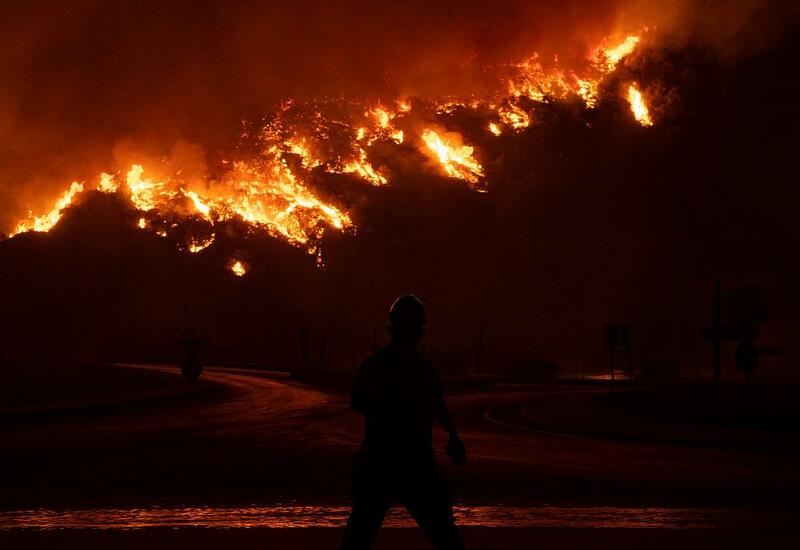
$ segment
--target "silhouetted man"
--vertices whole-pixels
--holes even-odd
[[[424,306],[415,296],[408,294],[395,301],[389,312],[389,328],[391,343],[368,358],[360,368],[352,392],[351,407],[365,416],[364,440],[355,461],[353,486],[354,502],[340,550],[370,549],[386,514],[395,500],[400,500],[437,549],[464,549],[463,544],[454,522],[452,506],[444,479],[438,471],[432,443],[432,422],[436,418],[450,435],[446,451],[457,465],[464,465],[467,454],[444,402],[442,386],[432,366],[417,350],[417,344],[424,331],[426,319]]]

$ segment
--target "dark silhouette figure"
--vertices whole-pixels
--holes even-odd
[[[392,306],[389,315],[389,331],[392,338],[391,343],[374,353],[359,369],[352,393],[351,407],[365,416],[364,440],[355,460],[353,486],[353,506],[340,550],[370,549],[386,514],[396,500],[401,501],[437,549],[464,549],[463,543],[454,522],[452,506],[444,479],[437,469],[432,442],[432,419],[437,419],[450,435],[446,452],[459,467],[466,462],[466,451],[445,405],[440,380],[431,365],[417,350],[417,344],[424,331],[426,318],[423,304],[411,294],[400,297]]]

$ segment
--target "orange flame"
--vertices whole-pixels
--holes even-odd
[[[138,220],[138,226],[165,237],[171,225],[159,223],[159,217],[171,219],[202,218],[213,226],[237,218],[316,255],[321,266],[320,239],[328,227],[344,232],[354,229],[348,212],[320,197],[308,184],[315,172],[350,174],[376,187],[388,185],[391,175],[387,167],[373,164],[372,147],[405,143],[398,151],[407,151],[410,143],[439,165],[444,175],[464,181],[474,190],[483,192],[484,169],[475,157],[475,149],[458,133],[448,131],[441,120],[468,109],[484,117],[483,127],[494,137],[510,131],[521,131],[534,123],[536,105],[569,97],[579,98],[588,110],[597,105],[604,80],[641,44],[640,35],[630,35],[615,45],[595,48],[583,66],[572,71],[558,66],[558,57],[547,67],[535,54],[519,63],[500,67],[507,92],[482,97],[452,97],[437,101],[419,101],[420,109],[407,98],[385,103],[364,103],[353,101],[321,101],[304,104],[291,100],[284,101],[257,133],[257,155],[225,166],[225,172],[210,183],[188,182],[177,176],[154,177],[139,164],[133,164],[122,179],[118,174],[101,173],[96,188],[101,193],[123,193],[137,210],[150,213]],[[83,189],[83,185],[74,181],[49,212],[37,217],[32,214],[18,223],[11,235],[27,231],[47,231],[57,223],[63,211]],[[635,119],[644,126],[653,126],[646,100],[635,83],[629,86],[627,96]],[[211,245],[215,235],[184,240],[186,250],[197,253]],[[413,128],[423,128],[422,133],[409,134]],[[243,276],[246,266],[237,260],[241,268]]]
[[[640,37],[634,35],[630,35],[621,43],[616,46],[609,48],[600,48],[596,54],[599,62],[603,64],[604,72],[610,72],[614,71],[618,63],[623,59],[632,53],[640,42]]]
[[[421,136],[428,148],[448,176],[466,181],[472,184],[477,184],[484,175],[483,168],[473,156],[473,147],[457,143],[456,137],[447,137],[443,138],[435,131],[431,129],[424,129]]]
[[[355,174],[372,184],[377,186],[386,184],[388,182],[387,178],[375,170],[368,160],[366,151],[362,148],[358,148],[358,158],[350,161],[344,167],[343,172]]]
[[[339,230],[352,228],[350,217],[334,206],[324,202],[299,181],[283,161],[275,161],[266,169],[260,169],[242,162],[234,164],[234,170],[226,175],[215,196],[204,196],[193,190],[187,190],[169,179],[154,181],[145,177],[142,165],[133,165],[126,175],[125,188],[132,203],[139,211],[183,215],[173,200],[181,194],[189,199],[195,213],[212,223],[237,218],[264,228],[274,235],[280,236],[296,245],[306,246],[309,253],[319,252],[317,243],[327,225]],[[62,212],[83,189],[82,183],[74,182],[49,213],[20,222],[13,234],[28,231],[47,231],[56,224]],[[108,193],[120,188],[114,176],[103,173],[97,190]],[[213,237],[191,241],[187,248],[191,252],[198,252],[213,243]],[[137,222],[138,228],[147,229],[148,221],[141,216]],[[161,226],[155,233],[166,238],[168,232]]]
[[[192,253],[197,253],[209,247],[213,243],[215,239],[215,235],[212,233],[211,235],[205,238],[193,238],[188,245],[187,250]]]
[[[587,70],[580,74],[574,71],[564,71],[557,67],[548,69],[540,62],[537,54],[522,62],[510,67],[516,71],[516,75],[508,80],[509,95],[515,99],[526,98],[534,102],[546,102],[548,98],[563,99],[572,94],[582,99],[586,107],[590,109],[596,107],[601,83],[609,73],[613,72],[621,61],[635,51],[641,39],[635,35],[629,35],[623,42],[611,47],[598,47],[592,56]],[[512,102],[511,106],[500,112],[504,122],[516,129],[526,128],[530,123],[520,113],[527,114]]]
[[[229,264],[229,269],[232,273],[238,277],[242,277],[246,274],[247,270],[245,265],[241,260],[235,260]]]
[[[204,201],[196,192],[192,191],[186,191],[181,187],[181,192],[192,201],[194,207],[199,214],[204,218],[208,219],[211,212],[211,206]]]
[[[141,178],[144,172],[144,168],[138,164],[134,164],[127,174],[126,179],[127,186],[130,193],[130,198],[136,208],[143,211],[153,210],[164,196],[173,197],[176,193],[165,190],[165,182],[155,182]]]
[[[114,179],[114,176],[105,172],[100,174],[100,180],[96,189],[102,193],[115,193],[118,189],[118,185]]]
[[[303,167],[308,168],[313,168],[320,165],[322,162],[313,155],[309,146],[306,138],[291,138],[283,141],[289,152],[299,155],[301,159]]]
[[[75,196],[83,191],[83,184],[76,181],[71,184],[70,188],[61,195],[56,201],[53,208],[48,212],[41,216],[34,216],[30,211],[27,218],[19,222],[9,236],[13,236],[20,233],[32,231],[39,232],[46,232],[56,225],[61,217],[62,213],[72,202]]]
[[[502,107],[498,110],[498,114],[502,122],[516,130],[528,127],[531,123],[531,118],[529,114],[518,106],[513,104],[506,107]]]
[[[642,94],[635,83],[628,86],[628,99],[630,107],[635,119],[643,126],[648,127],[653,126],[649,111]]]

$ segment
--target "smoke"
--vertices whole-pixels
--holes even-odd
[[[529,2],[522,0],[414,0],[405,2],[300,0],[292,2],[153,0],[118,2],[81,0],[68,3],[41,1],[3,4],[0,16],[0,154],[0,228],[7,229],[29,209],[40,210],[71,180],[92,177],[102,169],[114,169],[121,149],[157,157],[169,155],[177,142],[194,143],[210,154],[231,150],[239,136],[241,119],[256,119],[283,98],[426,96],[478,92],[485,86],[482,67],[528,57],[534,50],[547,62],[557,55],[561,64],[577,62],[604,37],[650,25],[651,41],[677,44],[695,41],[728,57],[769,47],[784,33],[791,8],[781,4],[744,0],[713,2],[618,0],[581,0]]]
[[[675,48],[691,44],[711,51],[720,59],[728,62],[757,55],[773,47],[787,34],[796,30],[800,19],[800,6],[795,2],[752,0],[733,0],[722,2],[711,0],[676,0],[665,3],[635,2],[625,10],[623,17],[647,17],[648,12],[660,31],[662,44]]]

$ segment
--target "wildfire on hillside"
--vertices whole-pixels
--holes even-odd
[[[157,218],[184,219],[199,218],[211,225],[209,233],[191,238],[184,246],[189,253],[199,253],[213,244],[215,225],[237,218],[320,258],[320,242],[325,230],[352,232],[355,228],[346,205],[336,203],[320,194],[311,184],[313,173],[343,174],[363,184],[379,188],[391,184],[392,174],[388,167],[376,160],[375,147],[389,148],[397,155],[416,156],[430,161],[426,164],[442,176],[462,182],[475,191],[484,192],[490,189],[481,149],[447,126],[446,116],[463,109],[484,118],[484,127],[493,138],[521,131],[536,124],[537,105],[577,97],[587,109],[594,109],[601,100],[602,85],[640,44],[641,35],[629,35],[616,42],[606,41],[593,51],[581,69],[560,69],[557,62],[547,65],[535,54],[519,63],[498,67],[504,91],[485,97],[429,99],[419,98],[369,103],[342,99],[311,102],[285,101],[264,122],[257,134],[257,153],[225,165],[213,182],[188,181],[179,173],[157,178],[141,163],[123,168],[117,173],[100,173],[96,185],[74,181],[48,212],[38,215],[31,213],[14,227],[9,236],[31,231],[46,232],[56,225],[62,213],[86,187],[103,193],[124,195],[142,215],[137,224],[140,229],[166,236],[165,224],[150,223]],[[637,83],[631,83],[618,94],[629,102],[633,118],[644,127],[653,126],[649,107]],[[245,275],[246,267],[238,260],[228,267],[237,276]]]

